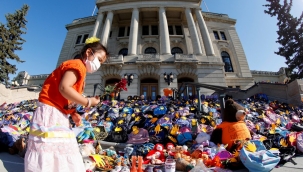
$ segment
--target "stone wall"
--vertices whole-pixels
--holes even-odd
[[[25,87],[23,88],[7,89],[5,86],[5,85],[0,84],[0,105],[4,103],[4,102],[11,103],[22,101],[22,100],[37,99],[39,95],[39,92],[28,91],[28,88]]]
[[[270,100],[277,100],[281,102],[284,102],[295,105],[297,106],[302,105],[303,91],[303,80],[296,80],[288,84],[276,84],[264,83],[260,83],[251,87],[251,88],[244,91],[238,92],[228,93],[233,96],[234,99],[243,99],[247,98],[256,94],[262,93],[267,95]]]

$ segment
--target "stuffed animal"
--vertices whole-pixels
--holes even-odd
[[[85,168],[86,172],[91,172],[95,171],[96,167],[96,165],[95,161],[91,158],[89,157],[85,157],[84,159],[83,157],[83,161]]]
[[[214,142],[216,144],[228,144],[227,148],[225,149],[229,151],[233,144],[236,140],[242,140],[251,139],[250,131],[246,125],[246,124],[243,120],[238,121],[237,116],[238,113],[238,117],[243,115],[239,114],[243,114],[245,109],[240,105],[237,103],[232,99],[228,99],[225,103],[225,107],[224,112],[222,118],[223,122],[219,125],[216,128],[213,132],[211,136],[210,141]]]
[[[93,132],[93,128],[89,127],[85,128],[84,129],[84,130],[77,135],[78,142],[82,142],[84,140],[92,138],[93,140],[97,140],[95,138],[95,136]]]
[[[144,160],[144,164],[163,164],[165,160],[164,151],[163,153],[164,147],[163,145],[158,143],[158,144],[155,145],[153,150],[149,151],[149,152],[146,156]]]
[[[83,158],[85,157],[89,157],[88,156],[96,154],[95,149],[96,148],[94,148],[92,143],[87,142],[82,144],[80,146],[79,144],[79,149],[81,154]]]

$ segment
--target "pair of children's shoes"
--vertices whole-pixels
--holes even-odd
[[[115,169],[111,170],[111,172],[130,172],[130,171],[129,167],[125,166],[116,166]]]

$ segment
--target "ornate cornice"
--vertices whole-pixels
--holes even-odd
[[[74,21],[70,24],[68,24],[65,26],[67,30],[71,29],[85,26],[94,25],[96,20],[96,16],[91,16],[89,17],[81,18],[73,20]]]
[[[135,2],[144,3],[144,1],[146,2],[150,2],[150,0],[97,0],[96,3],[96,4],[98,7],[102,6],[111,5],[125,3]],[[200,4],[201,2],[201,0],[186,0],[186,2],[191,3],[196,3]],[[184,0],[170,0],[166,0],[166,2],[171,2],[173,3],[174,1],[177,2],[184,2]]]
[[[270,76],[277,75],[282,75],[287,74],[285,72],[285,68],[281,67],[278,72],[267,71],[263,71],[251,70],[251,73],[255,75],[266,75]]]
[[[207,12],[203,12],[203,17],[205,21],[209,21],[213,22],[224,23],[235,25],[236,24],[236,20],[234,19],[229,18],[228,15],[224,14],[212,13]]]

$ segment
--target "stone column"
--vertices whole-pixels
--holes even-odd
[[[129,43],[128,50],[128,54],[131,55],[136,55],[137,53],[137,48],[138,44],[137,46],[138,38],[138,28],[139,16],[139,12],[138,8],[134,8],[132,14],[132,19],[130,29]]]
[[[185,12],[188,24],[188,28],[189,28],[190,35],[192,42],[194,53],[194,54],[199,55],[203,54],[202,53],[201,45],[199,40],[196,27],[194,21],[190,8],[186,8]]]
[[[104,26],[101,37],[101,43],[105,46],[107,46],[107,43],[111,27],[113,18],[113,13],[112,11],[108,11],[106,20]]]
[[[170,41],[169,36],[168,25],[166,15],[165,9],[164,7],[160,7],[159,11],[160,29],[160,40],[161,54],[171,54]]]
[[[215,55],[214,50],[210,37],[208,30],[203,17],[200,9],[195,9],[195,13],[197,18],[200,30],[200,32],[202,35],[202,40],[203,40],[206,51],[206,55],[213,56]]]
[[[102,29],[102,23],[104,16],[103,12],[99,10],[97,18],[95,24],[94,29],[92,35],[92,36],[96,36],[96,38],[99,34],[100,30],[101,27]]]

